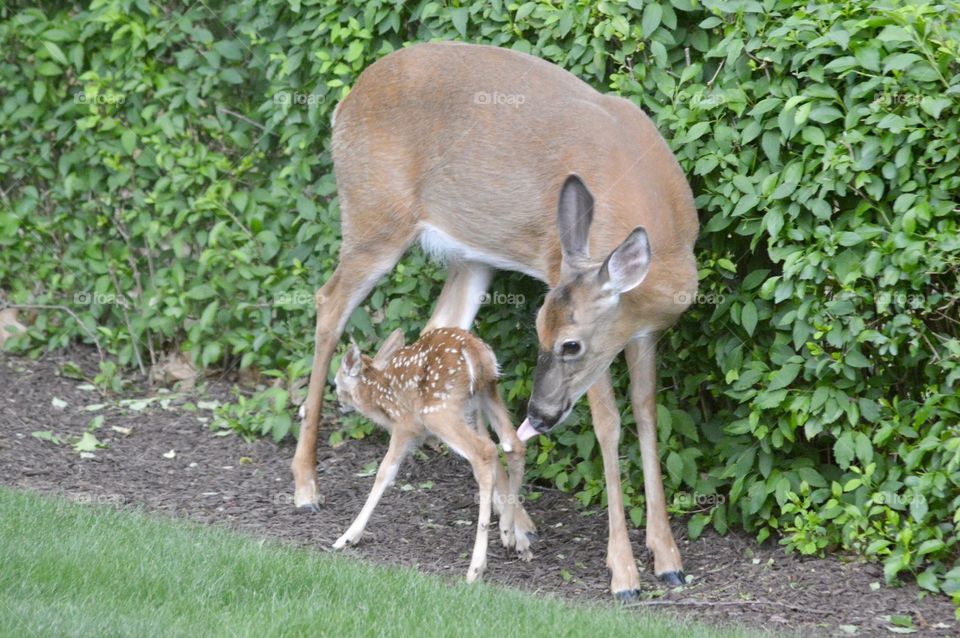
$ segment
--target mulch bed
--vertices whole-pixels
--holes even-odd
[[[121,403],[119,397],[106,398],[59,373],[64,362],[73,361],[92,378],[96,370],[96,354],[79,347],[63,353],[50,354],[37,361],[0,353],[0,485],[46,493],[59,493],[78,501],[140,507],[155,513],[235,528],[252,535],[275,538],[326,552],[359,511],[373,480],[363,469],[381,458],[386,448],[385,435],[351,442],[334,449],[322,443],[319,452],[319,478],[324,501],[320,514],[297,514],[292,506],[292,480],[288,467],[295,446],[262,440],[248,443],[236,436],[215,436],[208,428],[209,411],[190,412],[180,407],[187,401],[230,399],[228,382],[208,382],[202,396],[175,394],[165,407],[157,400],[144,407]],[[642,528],[630,531],[645,591],[638,606],[659,613],[694,617],[701,621],[810,636],[895,636],[890,615],[910,615],[917,636],[958,636],[960,631],[949,599],[922,593],[913,582],[894,588],[884,586],[881,567],[838,556],[813,559],[786,554],[774,543],[757,544],[750,536],[734,532],[722,537],[708,530],[696,541],[687,540],[683,521],[674,519],[674,529],[692,585],[665,591],[653,575]],[[457,579],[464,578],[475,533],[475,487],[468,464],[458,457],[428,449],[404,462],[395,486],[387,492],[370,521],[362,543],[346,552],[364,561],[407,566]],[[607,523],[604,509],[581,507],[572,495],[534,486],[542,497],[526,505],[539,530],[532,563],[522,563],[499,545],[497,534],[491,534],[486,581],[576,600],[610,600],[605,559]],[[94,458],[83,458],[67,443],[58,445],[35,438],[31,432],[51,430],[66,441],[81,434],[95,414],[106,417],[96,436],[110,447],[96,451]],[[96,411],[84,410],[85,405],[109,404]],[[123,398],[154,396],[145,390]]]

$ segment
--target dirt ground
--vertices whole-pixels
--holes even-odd
[[[386,451],[386,436],[376,436],[332,449],[322,442],[319,451],[319,479],[325,500],[320,514],[297,514],[292,505],[292,480],[288,468],[294,446],[261,440],[249,444],[236,436],[215,436],[208,427],[210,410],[186,411],[183,403],[229,399],[229,383],[210,382],[202,396],[177,394],[143,405],[128,400],[156,396],[144,390],[122,398],[105,398],[88,384],[59,374],[65,361],[75,362],[91,379],[96,371],[96,353],[78,347],[66,353],[52,354],[36,361],[0,353],[0,485],[63,495],[81,502],[143,507],[151,512],[236,528],[257,536],[270,537],[326,551],[357,514],[373,481],[369,469]],[[734,532],[722,537],[707,530],[696,542],[686,539],[684,520],[672,521],[691,584],[674,590],[663,589],[653,574],[642,529],[630,530],[645,590],[638,605],[655,613],[682,615],[721,625],[734,625],[802,636],[890,636],[900,632],[921,636],[960,636],[953,605],[945,597],[925,595],[913,582],[893,589],[884,585],[881,567],[838,556],[812,560],[786,554],[773,542],[759,545],[747,535]],[[459,457],[427,449],[407,460],[370,521],[362,543],[347,553],[367,561],[404,565],[453,578],[464,577],[475,532],[475,486],[468,465]],[[609,600],[606,564],[606,514],[601,508],[582,508],[571,495],[534,486],[541,496],[526,507],[540,529],[532,563],[521,563],[492,536],[485,579],[507,586],[579,600]],[[82,458],[70,444],[97,414],[105,418],[95,435],[110,447],[96,450],[94,458]],[[52,431],[64,441],[60,445],[31,436],[35,431]],[[914,631],[897,626],[893,617],[908,616]],[[86,407],[107,404],[93,411]]]

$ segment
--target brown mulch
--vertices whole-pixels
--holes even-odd
[[[218,381],[207,383],[202,396],[174,394],[165,407],[157,400],[144,407],[122,403],[59,373],[65,361],[76,362],[91,378],[96,372],[96,354],[80,347],[35,361],[0,353],[0,485],[46,493],[60,493],[77,501],[142,507],[152,512],[236,528],[253,535],[283,540],[326,551],[359,511],[373,480],[364,469],[379,461],[386,448],[386,438],[379,435],[333,448],[321,443],[319,451],[319,480],[325,501],[319,514],[297,514],[292,506],[291,442],[275,445],[266,439],[248,443],[236,436],[215,436],[209,429],[210,410],[187,411],[182,403],[203,400],[229,400],[229,383]],[[811,636],[894,636],[890,615],[910,615],[917,636],[958,636],[960,631],[949,599],[924,593],[913,583],[887,588],[880,566],[835,556],[815,560],[788,554],[771,542],[761,545],[742,532],[720,536],[708,530],[696,542],[687,540],[683,520],[672,521],[692,585],[672,591],[663,589],[653,574],[640,529],[630,530],[645,589],[639,606],[654,613],[686,615],[706,622]],[[395,486],[387,492],[370,521],[362,543],[347,553],[372,562],[404,565],[458,579],[465,575],[475,532],[475,487],[468,465],[460,458],[426,448],[403,464]],[[572,495],[532,486],[541,496],[526,505],[539,530],[532,563],[521,563],[492,536],[485,580],[517,588],[579,600],[607,600],[609,582],[605,564],[607,521],[603,509],[581,507]],[[78,436],[96,414],[106,417],[96,436],[110,446],[84,459],[68,445],[38,440],[31,432],[51,430],[65,440]],[[156,396],[142,390],[123,398]],[[92,404],[109,404],[95,412],[83,409]]]

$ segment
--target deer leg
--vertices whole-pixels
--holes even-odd
[[[482,302],[492,277],[492,270],[487,266],[479,262],[455,261],[449,264],[447,278],[430,319],[422,332],[442,327],[459,327],[468,331]]]
[[[641,449],[646,507],[646,545],[653,554],[655,574],[664,582],[672,586],[678,586],[684,583],[682,559],[671,530],[667,513],[658,452],[655,397],[656,383],[656,369],[655,360],[656,340],[652,337],[643,337],[630,342],[625,349],[631,381],[631,400],[637,426],[638,437]]]
[[[467,574],[467,582],[474,582],[482,577],[486,567],[486,557],[488,545],[488,534],[491,516],[496,469],[498,462],[496,446],[488,436],[477,433],[462,419],[450,419],[438,414],[425,419],[425,427],[439,437],[454,451],[468,460],[471,464],[478,487],[479,514],[476,538],[470,565]]]
[[[628,601],[635,599],[639,593],[640,581],[627,530],[622,494],[618,451],[620,431],[620,419],[614,395],[609,371],[606,371],[587,392],[591,410],[593,426],[602,455],[608,504],[609,533],[608,538],[607,564],[611,574],[611,591],[619,600]]]
[[[393,483],[401,463],[409,451],[415,438],[410,430],[397,423],[392,432],[389,447],[379,466],[373,486],[361,511],[345,533],[333,544],[334,549],[340,549],[348,544],[352,545],[358,543],[373,511],[387,488]]]
[[[316,473],[316,456],[317,430],[330,361],[349,317],[381,277],[393,267],[403,254],[407,241],[382,243],[375,247],[368,246],[364,249],[342,249],[339,264],[332,276],[316,294],[315,300],[317,313],[314,356],[307,396],[303,406],[302,420],[296,449],[291,466],[295,482],[294,504],[301,511],[316,512],[319,494]]]

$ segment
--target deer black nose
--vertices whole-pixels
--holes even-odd
[[[528,408],[527,418],[531,426],[538,432],[542,434],[546,432],[556,425],[559,414],[552,417],[545,414],[534,405],[530,404]]]

